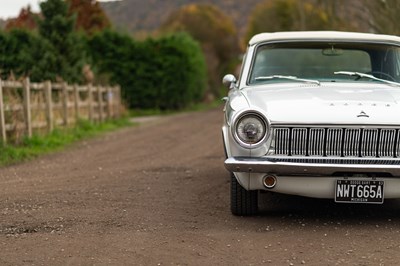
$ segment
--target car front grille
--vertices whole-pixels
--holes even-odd
[[[400,152],[399,129],[385,128],[353,128],[321,127],[277,127],[273,129],[273,142],[275,155],[298,156],[327,157],[340,157],[395,158],[400,157]]]

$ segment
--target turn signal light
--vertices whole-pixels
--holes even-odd
[[[276,176],[272,175],[266,175],[263,179],[263,183],[266,188],[270,189],[274,188],[277,182],[277,180]]]

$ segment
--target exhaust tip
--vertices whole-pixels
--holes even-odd
[[[277,180],[276,176],[272,175],[265,175],[263,179],[263,183],[266,188],[270,189],[274,188],[277,182]]]

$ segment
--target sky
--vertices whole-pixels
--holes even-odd
[[[39,2],[44,1],[42,0],[0,0],[0,18],[5,19],[14,17],[18,16],[19,12],[20,12],[21,8],[25,7],[29,4],[30,5],[33,12],[38,12],[39,10]],[[100,0],[103,1],[110,1],[108,0]]]

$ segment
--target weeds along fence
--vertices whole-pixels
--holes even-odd
[[[34,134],[43,134],[52,132],[55,127],[60,126],[66,127],[73,126],[80,120],[87,120],[95,122],[101,122],[112,118],[116,118],[120,116],[121,106],[121,91],[119,86],[111,87],[84,85],[72,85],[65,83],[53,83],[49,81],[38,83],[31,83],[28,77],[22,81],[6,81],[0,80],[0,139],[3,143],[10,142],[18,142],[24,137],[30,137]]]

